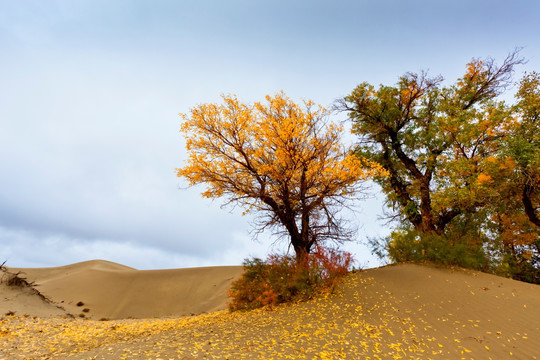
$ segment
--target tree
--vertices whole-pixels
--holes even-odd
[[[281,92],[273,97],[267,96],[266,103],[243,104],[233,96],[223,96],[223,104],[204,104],[194,107],[189,114],[181,114],[184,121],[180,129],[185,135],[189,157],[185,166],[177,170],[177,176],[186,178],[191,186],[204,183],[208,188],[201,195],[210,198],[224,197],[227,204],[239,204],[248,211],[255,211],[258,215],[256,228],[261,231],[268,228],[287,237],[296,254],[297,261],[302,261],[316,245],[330,240],[340,242],[348,240],[351,234],[343,220],[337,215],[340,208],[363,193],[363,180],[381,172],[380,166],[356,156],[339,143],[343,127],[332,124],[328,119],[329,111],[307,100],[299,107]]]
[[[485,171],[493,180],[491,185],[500,195],[490,203],[491,214],[489,230],[498,236],[499,253],[508,274],[515,278],[526,281],[540,283],[540,133],[539,129],[540,121],[540,76],[534,72],[525,75],[521,80],[516,95],[517,102],[513,107],[513,120],[508,128],[507,134],[501,141],[502,146],[496,157],[491,162],[491,166]]]
[[[540,117],[540,74],[534,72],[526,75],[521,81],[518,92],[516,96],[519,101],[516,106],[517,110],[520,115],[520,119],[512,135],[506,143],[506,155],[510,156],[516,163],[516,176],[515,181],[521,190],[521,198],[525,212],[530,222],[540,228]]]
[[[527,272],[529,281],[540,281],[539,232],[537,224],[539,205],[539,179],[540,157],[538,131],[540,89],[538,76],[534,72],[522,80],[517,95],[518,103],[510,107],[498,98],[512,82],[513,69],[523,61],[515,50],[498,66],[493,59],[474,59],[468,64],[465,74],[452,85],[444,86],[442,77],[429,78],[426,73],[406,73],[395,86],[381,86],[377,89],[366,83],[361,84],[348,96],[338,102],[338,108],[347,112],[353,123],[353,131],[359,136],[358,155],[380,163],[389,176],[376,178],[387,197],[387,203],[394,212],[393,218],[401,220],[400,224],[386,241],[386,248],[394,259],[404,260],[425,259],[456,263],[488,270],[508,268],[507,274],[521,278],[520,272]]]
[[[487,197],[478,194],[487,195],[489,179],[481,176],[481,161],[498,149],[496,141],[509,120],[509,112],[503,103],[494,100],[509,84],[514,67],[522,62],[515,52],[508,56],[499,68],[492,59],[474,60],[468,64],[466,74],[453,85],[442,87],[442,77],[429,78],[426,73],[406,73],[395,87],[381,86],[377,90],[369,83],[362,83],[338,103],[338,108],[348,113],[354,125],[353,130],[360,138],[358,155],[379,163],[390,175],[376,179],[386,194],[390,207],[397,208],[399,216],[406,220],[419,232],[443,234],[448,224],[457,216],[474,212],[485,204]]]

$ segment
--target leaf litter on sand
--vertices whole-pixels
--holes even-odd
[[[491,328],[477,319],[463,320],[453,319],[451,313],[447,317],[429,318],[430,307],[420,295],[412,296],[407,303],[399,296],[387,290],[384,284],[362,273],[348,275],[335,294],[327,294],[306,302],[278,306],[272,310],[262,309],[245,312],[219,312],[175,319],[154,319],[102,321],[57,318],[47,319],[8,316],[0,320],[0,358],[26,359],[55,358],[92,359],[136,359],[141,358],[158,359],[251,359],[255,358],[274,359],[364,359],[495,358],[495,349],[501,353],[501,346],[505,346],[507,357],[517,353],[513,343],[529,341],[530,334],[505,334],[498,328]]]

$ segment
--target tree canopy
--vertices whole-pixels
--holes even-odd
[[[407,261],[414,257],[439,259],[450,254],[458,261],[464,261],[467,257],[479,267],[485,267],[492,260],[500,261],[509,253],[514,257],[531,248],[538,254],[538,145],[539,83],[537,74],[531,74],[522,80],[517,96],[518,101],[513,107],[498,98],[512,83],[512,75],[516,66],[524,62],[516,52],[511,53],[499,67],[493,59],[473,59],[467,66],[465,74],[451,85],[444,85],[442,76],[430,77],[425,73],[408,73],[401,77],[396,85],[375,87],[364,82],[337,103],[338,108],[347,112],[353,123],[353,130],[359,137],[357,152],[359,156],[381,164],[389,175],[375,178],[385,194],[394,219],[401,221],[388,241],[388,248],[393,256]],[[505,233],[511,234],[504,243],[503,239]],[[459,249],[470,252],[466,257]]]
[[[520,83],[519,89],[516,95],[518,102],[516,105],[516,109],[519,116],[519,120],[514,128],[512,133],[505,142],[506,149],[503,153],[515,161],[515,177],[512,178],[522,193],[522,202],[527,216],[530,221],[538,227],[540,227],[540,115],[540,74],[534,72],[524,76]]]
[[[201,195],[211,198],[224,198],[227,204],[237,204],[257,214],[256,229],[261,230],[269,228],[287,237],[299,260],[308,255],[315,245],[330,241],[342,242],[350,238],[351,233],[338,213],[342,206],[362,194],[364,181],[375,175],[382,176],[384,172],[378,164],[356,156],[341,144],[342,127],[328,121],[329,110],[306,100],[299,106],[281,92],[272,96],[266,96],[266,102],[242,103],[234,96],[223,96],[223,104],[202,104],[192,108],[189,114],[181,114],[183,120],[181,131],[186,136],[186,146],[189,156],[184,167],[177,169],[177,175],[188,180],[190,185],[205,184],[207,189]]]

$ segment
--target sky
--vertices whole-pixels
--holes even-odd
[[[294,100],[310,99],[327,107],[362,83],[393,85],[404,72],[427,70],[452,82],[464,72],[466,63],[473,58],[492,57],[500,62],[517,46],[528,63],[516,69],[516,81],[524,71],[540,70],[540,1],[463,0],[441,1],[362,0],[350,1],[287,0],[258,1],[78,0],[0,0],[0,261],[14,267],[38,267],[59,266],[92,259],[105,259],[141,269],[175,268],[241,264],[244,258],[286,251],[286,243],[276,243],[268,233],[253,241],[250,218],[241,216],[241,209],[222,208],[223,201],[201,198],[202,187],[186,188],[186,183],[176,177],[175,168],[183,166],[186,156],[179,115],[202,103],[219,102],[221,94],[235,94],[244,102],[261,101],[265,95],[283,91]],[[380,218],[383,202],[378,188],[373,185],[370,199],[357,202],[355,212],[348,215],[361,227],[356,241],[344,247],[355,255],[359,268],[381,265],[365,245],[366,238],[387,235],[390,227]],[[335,121],[346,121],[346,114],[335,114]]]

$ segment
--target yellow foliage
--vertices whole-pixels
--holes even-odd
[[[477,182],[480,185],[486,185],[491,183],[492,181],[492,177],[486,174],[482,173],[478,175]]]
[[[300,206],[301,201],[311,203],[320,198],[355,194],[358,182],[374,176],[384,175],[384,171],[380,165],[357,157],[341,145],[340,140],[344,127],[328,122],[329,110],[305,100],[302,107],[293,102],[281,92],[273,96],[266,96],[266,102],[257,102],[250,105],[241,103],[235,96],[223,96],[223,104],[202,104],[192,109],[190,114],[180,114],[183,120],[181,131],[185,135],[189,157],[185,166],[177,170],[177,176],[186,178],[190,185],[206,184],[207,188],[202,195],[211,198],[224,196],[259,210],[267,207],[269,198],[278,201],[287,195],[293,206]]]

